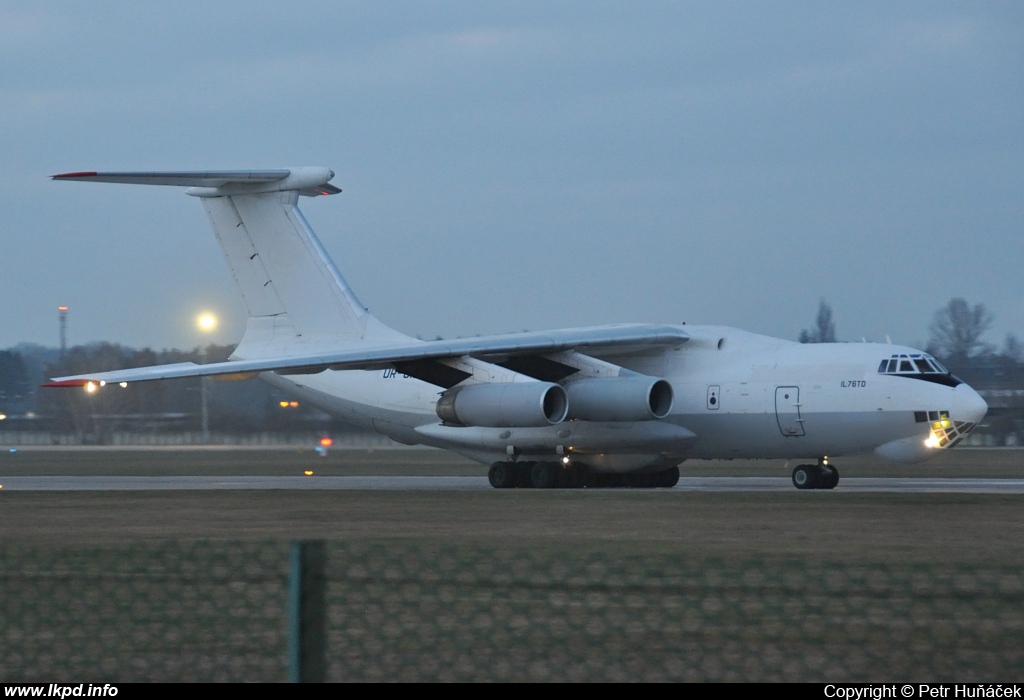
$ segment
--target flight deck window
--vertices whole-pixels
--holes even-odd
[[[917,354],[913,355],[895,355],[890,359],[880,361],[878,372],[885,374],[912,374],[916,375],[929,374],[938,374],[949,375],[948,370],[932,357]]]

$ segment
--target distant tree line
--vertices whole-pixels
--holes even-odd
[[[20,354],[10,350],[0,352],[0,410],[13,413],[24,412],[31,403],[33,390],[25,364]]]
[[[992,326],[993,316],[982,303],[971,306],[964,298],[953,298],[943,307],[936,311],[929,327],[929,338],[926,351],[951,366],[964,367],[981,358],[1001,357],[1011,363],[1021,363],[1024,359],[1024,349],[1020,340],[1013,334],[1008,334],[999,353],[993,345],[982,340],[982,336]],[[819,303],[815,324],[811,329],[802,329],[798,337],[800,343],[826,343],[837,342],[836,332],[832,308],[823,298]]]
[[[134,349],[111,343],[97,343],[69,348],[63,357],[58,350],[27,344],[0,353],[0,430],[47,430],[55,433],[97,436],[117,430],[137,432],[174,430],[194,431],[199,429],[201,401],[201,380],[197,378],[131,383],[124,387],[109,385],[93,393],[77,388],[42,388],[40,384],[54,377],[180,362],[213,362],[226,360],[234,347],[213,345],[188,351],[170,350]],[[300,404],[294,407],[289,399],[262,381],[218,381],[208,380],[208,402],[211,431],[233,433],[310,431],[312,422],[338,432],[340,428],[320,411]]]

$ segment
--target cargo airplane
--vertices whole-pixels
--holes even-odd
[[[489,466],[489,481],[495,488],[594,486],[672,487],[679,479],[678,465],[688,459],[775,459],[809,461],[792,469],[792,482],[798,489],[832,489],[840,480],[834,457],[870,453],[899,463],[914,463],[959,443],[987,413],[984,399],[928,354],[908,347],[868,343],[801,344],[720,326],[627,324],[422,342],[394,330],[369,313],[350,288],[298,209],[298,197],[338,194],[327,168],[302,167],[293,169],[183,172],[80,172],[55,175],[53,180],[181,186],[202,202],[248,311],[246,330],[229,361],[206,364],[183,363],[55,378],[47,386],[85,386],[91,389],[110,384],[201,376],[255,376],[352,424],[372,429],[399,442],[448,449]]]

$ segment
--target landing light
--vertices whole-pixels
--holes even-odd
[[[85,386],[85,391],[90,394],[96,392],[98,387],[94,382],[88,382]]]
[[[128,385],[128,383],[126,382],[120,382],[119,385],[122,388],[126,388]]]
[[[933,433],[924,441],[924,445],[929,448],[935,448],[939,447],[939,438]]]
[[[570,462],[570,458],[567,456],[566,456],[562,458],[562,461],[563,465],[568,465]]]

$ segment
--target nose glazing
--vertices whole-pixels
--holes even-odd
[[[945,448],[954,447],[970,434],[987,412],[987,404],[975,390],[965,384],[960,384],[954,389],[953,400],[948,413],[944,411],[939,414],[939,420],[931,420],[931,432],[925,443],[929,448]]]

